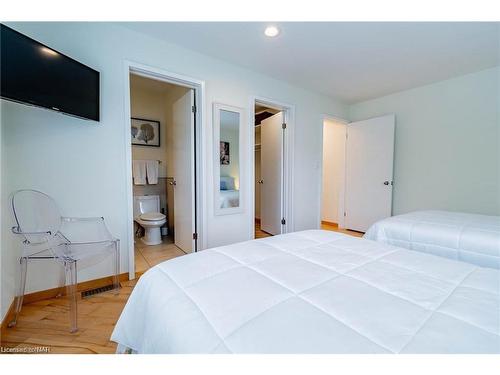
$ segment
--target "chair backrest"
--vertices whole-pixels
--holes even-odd
[[[13,215],[18,229],[22,232],[50,232],[53,237],[59,230],[61,226],[61,214],[54,200],[46,194],[35,190],[18,190],[12,196],[11,200]],[[23,236],[31,243],[40,243],[46,241],[48,235],[26,235]]]

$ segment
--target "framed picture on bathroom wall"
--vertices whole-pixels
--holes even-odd
[[[153,120],[137,118],[131,117],[131,135],[132,145],[148,146],[153,147],[160,147],[160,122]]]

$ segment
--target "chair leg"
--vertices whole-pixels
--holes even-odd
[[[66,274],[65,269],[64,267],[60,267],[60,272],[58,286],[59,290],[57,296],[56,294],[56,298],[57,298],[61,297],[64,293],[64,289],[66,285]]]
[[[19,315],[22,307],[25,290],[26,282],[27,269],[28,257],[20,257],[20,271],[18,288],[16,297],[15,306],[14,316],[13,320],[9,322],[8,327],[10,328],[16,326]]]
[[[120,272],[120,241],[116,240],[114,244],[115,245],[114,260],[114,269],[113,282],[113,286],[116,294],[117,293],[119,292],[120,286],[119,278]]]
[[[70,302],[70,332],[73,333],[78,330],[77,319],[77,262],[73,260],[69,261],[65,261],[65,270],[67,281],[67,294],[69,298]]]

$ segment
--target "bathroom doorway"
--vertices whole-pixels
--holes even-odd
[[[198,220],[199,189],[197,175],[197,151],[199,143],[196,137],[197,132],[196,89],[182,82],[135,69],[128,70],[130,117],[130,163],[128,167],[130,171],[129,189],[132,200],[130,218],[132,222],[133,266],[134,277],[141,274],[151,267],[166,260],[198,250],[198,235],[200,227]]]

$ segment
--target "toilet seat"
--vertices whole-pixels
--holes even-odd
[[[167,217],[163,214],[158,212],[150,212],[142,214],[138,217],[142,220],[147,221],[160,221],[166,218]]]

